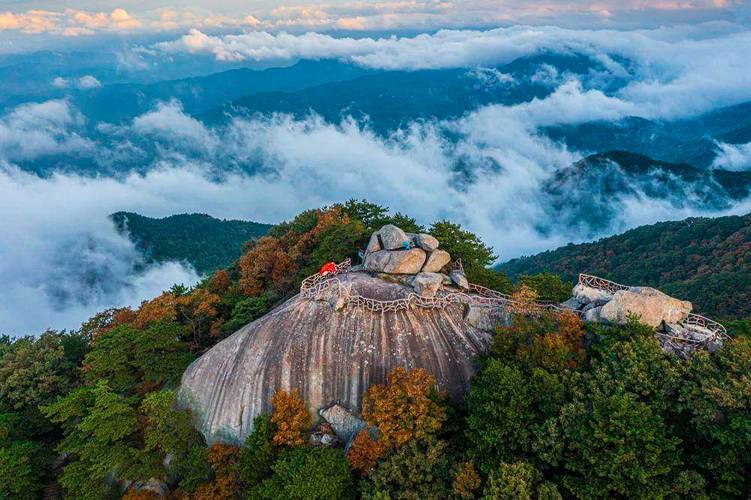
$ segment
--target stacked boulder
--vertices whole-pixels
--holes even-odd
[[[440,243],[435,237],[424,233],[408,233],[393,225],[389,224],[384,226],[372,235],[365,251],[363,267],[366,271],[380,274],[395,275],[405,278],[413,287],[416,293],[424,297],[433,297],[445,285],[452,285],[465,289],[469,287],[467,279],[460,270],[448,270],[452,256],[447,252],[439,248]]]
[[[621,324],[625,324],[632,317],[638,318],[640,322],[655,328],[657,337],[661,342],[664,349],[685,355],[699,345],[706,344],[709,349],[713,350],[721,346],[721,339],[717,339],[711,330],[687,322],[693,307],[690,302],[671,297],[656,289],[648,287],[626,287],[612,292],[598,288],[589,287],[580,283],[573,288],[573,297],[561,305],[581,312],[583,317],[587,321]]]

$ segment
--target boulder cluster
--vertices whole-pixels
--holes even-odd
[[[711,330],[688,322],[692,307],[690,302],[671,297],[656,289],[648,287],[629,287],[612,292],[587,286],[580,283],[573,288],[573,297],[561,305],[580,311],[586,321],[624,324],[632,317],[638,317],[640,322],[653,327],[662,343],[664,349],[673,351],[680,350],[680,354],[687,354],[691,347],[706,342],[708,349],[714,350],[720,347],[722,340],[716,337]]]
[[[465,289],[469,289],[469,284],[461,269],[450,269],[451,255],[446,251],[439,248],[440,242],[431,235],[423,233],[408,233],[396,226],[390,224],[382,227],[371,236],[364,255],[363,269],[373,273],[389,275],[397,275],[413,287],[416,293],[424,297],[433,297],[444,286],[451,286]]]

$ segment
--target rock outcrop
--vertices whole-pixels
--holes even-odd
[[[334,295],[324,300],[311,300],[298,295],[263,317],[249,324],[218,344],[189,366],[182,378],[181,400],[195,412],[200,429],[210,442],[218,440],[241,443],[252,429],[253,418],[269,410],[271,398],[278,389],[298,389],[315,416],[319,409],[339,404],[355,412],[359,411],[363,393],[372,383],[384,383],[389,372],[395,367],[424,368],[434,375],[440,388],[456,399],[461,399],[475,370],[474,357],[487,347],[492,334],[467,322],[465,318],[466,305],[459,303],[440,308],[409,308],[394,312],[372,311],[365,307],[346,307],[338,312],[330,303],[337,302]],[[336,277],[345,289],[362,296],[384,301],[404,298],[414,292],[413,287],[397,282],[390,282],[364,272],[349,272]]]
[[[366,258],[364,266],[367,271],[377,272],[391,274],[416,274],[421,271],[426,260],[426,255],[425,251],[419,248],[414,248],[407,250],[382,250],[369,254]]]
[[[393,225],[385,225],[371,236],[364,255],[364,268],[371,272],[391,274],[415,274],[422,272],[439,273],[451,263],[451,257],[449,253],[439,248],[440,242],[431,235],[423,233],[418,234],[408,233]]]
[[[629,315],[638,316],[641,322],[656,328],[664,322],[669,323],[678,323],[684,321],[692,310],[692,304],[669,296],[653,288],[645,287],[633,287],[628,290],[622,290],[615,292],[610,300],[602,306],[599,316],[603,320],[615,323],[623,323],[628,320]]]
[[[714,321],[691,313],[693,307],[690,302],[671,297],[653,288],[647,287],[630,287],[621,285],[588,275],[580,275],[580,282],[573,290],[573,297],[560,305],[580,312],[585,321],[624,324],[632,317],[638,318],[640,322],[655,328],[655,335],[660,341],[664,350],[685,357],[700,347],[712,351],[719,349],[729,339],[723,326]]]
[[[624,287],[620,290],[610,291],[587,286],[580,283],[573,289],[573,298],[563,305],[581,310],[586,320],[608,322],[622,324],[628,321],[630,316],[638,317],[641,322],[656,328],[664,323],[679,323],[685,321],[692,309],[692,303],[671,297],[656,289],[648,287]]]

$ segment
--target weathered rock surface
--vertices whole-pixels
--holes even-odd
[[[431,235],[423,233],[419,233],[421,234],[416,235],[415,241],[417,246],[421,248],[426,251],[431,252],[435,251],[439,246],[439,242],[436,238]]]
[[[469,305],[466,310],[465,321],[472,326],[484,331],[493,332],[498,325],[510,325],[512,322],[512,316],[510,312],[501,310],[497,308],[486,307],[474,305]]]
[[[382,246],[387,250],[395,250],[403,248],[404,241],[409,241],[410,239],[405,232],[396,226],[389,224],[382,227],[378,232]]]
[[[211,443],[218,440],[241,443],[252,429],[253,418],[270,410],[270,400],[278,389],[298,389],[313,415],[335,403],[356,410],[360,409],[362,394],[372,383],[385,383],[387,374],[395,367],[424,368],[435,376],[439,387],[457,400],[462,397],[475,370],[474,357],[488,346],[491,334],[464,321],[464,305],[457,304],[441,309],[410,308],[396,312],[373,312],[363,307],[348,307],[336,312],[327,301],[309,300],[296,296],[265,316],[249,324],[215,346],[189,366],[183,376],[180,393],[181,401],[195,412],[199,428]],[[413,289],[402,284],[390,283],[364,273],[347,273],[337,278],[355,293],[380,300],[391,300],[406,297]]]
[[[330,407],[320,410],[319,415],[327,422],[328,422],[338,438],[342,440],[345,444],[349,443],[360,431],[368,426],[366,422],[339,404],[335,404]]]
[[[438,249],[440,250],[435,250],[430,253],[424,265],[423,270],[424,272],[428,272],[435,273],[440,272],[446,265],[450,263],[451,257],[449,253],[445,251]]]
[[[365,251],[366,255],[382,250],[383,248],[380,241],[378,233],[376,232],[371,235],[370,239]]]
[[[392,274],[416,274],[420,272],[426,260],[426,255],[423,249],[418,248],[414,248],[409,250],[393,250],[395,251],[384,250],[378,251],[368,255],[365,260],[365,269],[371,271]]]
[[[466,290],[469,289],[469,283],[464,273],[458,270],[452,270],[449,274],[452,281],[459,287]]]
[[[577,284],[572,291],[573,297],[580,305],[594,304],[594,307],[603,305],[612,299],[613,295],[606,291],[593,288],[579,284]]]
[[[440,274],[428,272],[421,272],[415,276],[412,282],[412,286],[417,294],[423,297],[434,297],[442,285],[443,279]]]
[[[628,290],[620,290],[613,294],[613,298],[603,306],[598,315],[604,320],[615,323],[623,323],[627,321],[629,315],[637,315],[641,322],[656,328],[663,322],[668,323],[680,323],[686,319],[692,308],[692,304],[669,296],[653,288],[645,287],[632,287]]]

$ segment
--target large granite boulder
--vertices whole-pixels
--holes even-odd
[[[463,303],[437,309],[412,308],[386,313],[349,305],[337,312],[327,300],[310,300],[298,295],[261,318],[247,325],[215,346],[191,364],[183,375],[180,391],[180,402],[195,412],[198,427],[210,442],[221,441],[241,443],[252,430],[253,418],[270,410],[270,400],[277,390],[298,389],[313,414],[336,403],[356,411],[360,409],[363,392],[372,384],[386,382],[387,375],[396,367],[423,368],[435,376],[439,387],[457,402],[462,399],[475,368],[475,356],[488,347],[492,334],[465,322]],[[408,285],[388,282],[364,272],[352,272],[338,276],[338,280],[355,294],[383,301],[407,297],[414,290]]]
[[[395,250],[403,248],[404,241],[410,241],[411,239],[405,232],[396,226],[389,224],[382,227],[378,232],[380,239],[380,241],[384,249],[389,250]]]
[[[416,274],[420,272],[426,260],[426,255],[423,249],[418,248],[414,248],[409,250],[382,250],[367,255],[364,265],[366,270],[376,272],[391,274]]]
[[[614,293],[612,299],[602,306],[598,315],[601,320],[616,323],[625,323],[630,315],[638,316],[641,322],[656,328],[663,322],[668,323],[680,323],[687,318],[692,309],[692,304],[669,296],[653,288],[645,287],[632,287],[627,290],[620,290]]]
[[[451,257],[449,253],[443,250],[433,250],[428,256],[423,268],[423,271],[426,272],[436,273],[441,271],[446,265],[450,263]]]
[[[443,284],[443,277],[439,274],[426,272],[422,272],[417,274],[412,281],[412,285],[416,293],[422,297],[428,297],[426,298],[434,297]]]
[[[432,252],[436,250],[439,246],[439,242],[436,238],[431,235],[422,233],[416,235],[415,242],[417,246],[428,252]]]

